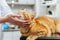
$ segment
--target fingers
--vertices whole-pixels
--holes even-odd
[[[6,17],[10,16],[9,17],[10,22],[9,20],[9,22],[15,24],[16,25],[24,26],[28,26],[30,24],[29,20],[20,20],[20,17],[22,16],[15,14],[11,14]],[[20,25],[20,24],[21,24],[22,25]]]
[[[21,20],[15,17],[16,18],[12,18],[13,21],[14,19],[14,21],[22,23],[26,25],[26,24],[30,24],[29,20]]]
[[[20,19],[16,17],[11,17],[12,20],[18,22],[20,22]]]
[[[21,20],[17,18],[12,18],[16,23],[16,24],[21,26],[22,27],[26,27],[30,25],[30,22],[27,20],[23,21],[25,20]]]
[[[11,17],[15,17],[20,18],[21,16],[16,14],[12,14],[14,15],[11,15]]]
[[[29,20],[19,20],[24,23],[25,23],[29,22]]]
[[[30,24],[30,21],[28,20],[20,20],[20,22],[26,24]]]
[[[6,16],[11,17],[15,17],[20,18],[21,16],[17,14],[9,14]]]
[[[22,20],[22,27],[27,27],[31,24],[30,23],[27,19],[27,22],[25,19],[24,23]]]

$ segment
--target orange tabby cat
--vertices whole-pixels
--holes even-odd
[[[29,20],[30,21],[30,25],[27,27],[21,27],[20,29],[22,36],[27,36],[27,39],[25,40],[34,40],[39,37],[46,37],[44,36],[49,37],[52,35],[57,32],[60,32],[59,27],[60,29],[60,21],[46,16],[43,16],[35,18],[32,16],[34,13],[30,14],[29,12],[25,10],[21,10],[20,12],[19,10],[19,15],[23,16],[24,20]]]

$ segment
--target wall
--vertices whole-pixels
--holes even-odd
[[[57,3],[56,11],[56,15],[54,16],[60,17],[60,0],[58,0]]]
[[[37,16],[36,17],[45,15],[46,13],[46,8],[43,6],[40,5],[43,3],[43,0],[36,0],[35,7],[36,14]]]
[[[55,5],[56,1],[57,0],[53,0],[52,3],[49,3],[48,1],[48,3],[43,0],[36,0],[35,7],[36,15],[39,16],[49,15],[48,11],[51,10],[52,12],[52,16],[55,16],[56,12],[56,3]],[[48,10],[47,6],[51,6]],[[45,4],[42,3],[46,2],[45,3]]]

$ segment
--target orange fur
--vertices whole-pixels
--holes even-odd
[[[43,36],[49,37],[53,34],[57,32],[60,32],[59,27],[60,29],[60,21],[49,17],[45,16],[38,17],[34,19],[35,18],[32,19],[31,15],[28,11],[24,10],[20,10],[22,11],[18,11],[20,12],[18,13],[24,17],[24,20],[30,20],[30,25],[27,27],[22,28],[22,26],[20,29],[22,36],[28,36],[26,40],[34,40],[39,37],[45,37]]]

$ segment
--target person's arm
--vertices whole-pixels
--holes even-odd
[[[6,21],[5,17],[0,17],[0,23],[2,23],[6,22]]]
[[[29,25],[30,24],[28,20],[20,20],[19,18],[20,16],[16,14],[10,14],[4,17],[0,17],[0,23],[8,22],[13,24],[16,25],[23,27]]]
[[[18,15],[12,14],[11,15],[12,12],[10,8],[6,2],[6,0],[0,0],[1,4],[0,2],[1,6],[1,14],[4,14],[3,17],[0,17],[0,23],[8,22],[19,26],[24,26],[30,23],[28,21],[20,20]],[[8,14],[8,15],[7,16],[7,14]],[[5,15],[6,15],[6,16],[5,17]]]

